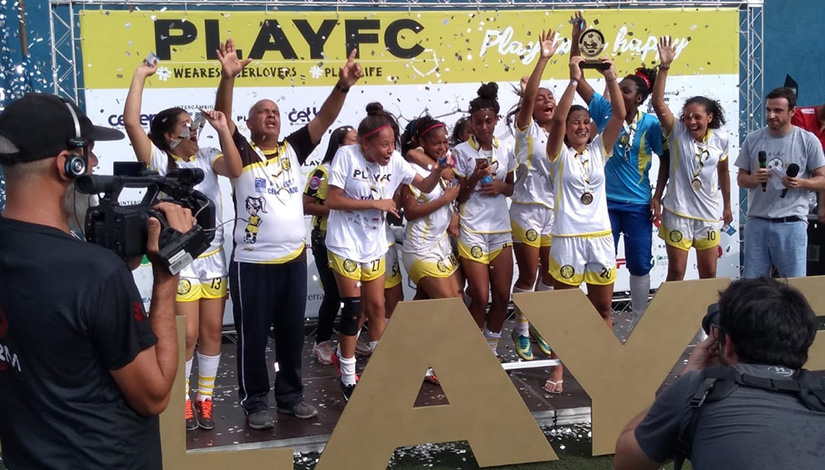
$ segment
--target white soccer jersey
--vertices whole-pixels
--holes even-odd
[[[516,139],[515,152],[517,164],[512,202],[522,204],[540,204],[550,209],[554,208],[554,199],[550,169],[550,162],[546,155],[546,146],[549,133],[531,118],[531,122],[525,131],[516,130]]]
[[[302,255],[305,249],[305,230],[303,206],[303,184],[300,169],[299,153],[304,159],[314,149],[306,126],[289,136],[274,150],[265,152],[244,138],[237,129],[233,137],[241,156],[243,167],[241,175],[234,180],[234,196],[237,218],[234,231],[235,247],[233,253],[233,261],[266,264],[278,264],[291,261]]]
[[[511,229],[507,197],[502,194],[495,196],[484,196],[479,193],[483,181],[479,181],[467,201],[461,204],[459,208],[461,226],[465,231],[475,233],[509,233]],[[487,159],[473,136],[468,141],[460,144],[455,148],[456,164],[455,173],[462,178],[468,177],[473,173],[478,159]],[[515,169],[515,158],[512,143],[493,139],[491,163],[494,168],[494,179],[505,181],[507,174]]]
[[[702,142],[696,142],[690,134],[688,129],[681,121],[675,120],[673,129],[668,139],[671,153],[669,175],[666,194],[663,200],[664,209],[684,217],[713,222],[718,221],[722,214],[717,167],[719,162],[728,158],[728,138],[722,131],[710,129]]]
[[[411,184],[416,174],[414,169],[397,151],[393,153],[389,165],[383,166],[366,160],[358,145],[351,145],[339,148],[333,160],[329,178],[329,185],[343,189],[346,197],[363,200],[391,199],[399,186],[403,184]],[[373,209],[353,211],[331,210],[327,224],[326,246],[329,250],[340,257],[361,263],[370,261],[384,256],[388,249],[385,216],[384,211]]]
[[[426,216],[413,220],[407,220],[406,237],[402,252],[409,253],[427,253],[433,250],[447,234],[447,230],[453,213],[453,203],[442,206]],[[423,193],[413,186],[409,187],[418,204],[425,204],[440,198],[444,195],[448,183],[441,179],[434,190],[428,193]],[[429,175],[430,171],[413,164],[416,172],[425,178]]]
[[[202,169],[205,178],[194,188],[204,194],[216,205],[215,236],[207,250],[199,257],[206,257],[217,252],[222,248],[224,243],[223,214],[222,201],[218,177],[213,168],[214,162],[222,156],[221,150],[214,148],[200,148],[196,154],[188,161],[175,156],[152,145],[152,156],[149,168],[156,171],[161,175],[166,175],[168,171],[168,158],[172,158],[177,168],[193,168]]]
[[[583,154],[579,155],[573,148],[563,145],[558,158],[551,165],[555,195],[555,220],[552,232],[552,237],[564,237],[594,235],[603,235],[611,232],[611,226],[607,208],[605,188],[605,176],[604,167],[609,154],[604,148],[602,136],[598,135],[587,147]],[[583,198],[592,200],[588,205],[583,202]]]

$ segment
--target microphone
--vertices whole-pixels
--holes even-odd
[[[790,177],[796,177],[798,174],[800,169],[798,165],[794,163],[790,164],[786,172],[787,176]],[[780,198],[784,198],[787,194],[788,190],[788,188],[784,188],[781,193]]]
[[[763,150],[758,152],[758,157],[759,165],[760,169],[766,169],[767,167],[767,156],[766,152]],[[762,183],[761,184],[761,188],[763,192],[766,192],[767,184],[768,183],[764,182]]]

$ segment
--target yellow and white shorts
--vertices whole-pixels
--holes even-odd
[[[390,245],[386,254],[385,255],[385,266],[389,267],[389,272],[386,273],[385,280],[385,289],[389,289],[401,284],[402,280],[402,275],[400,269],[398,250],[398,245],[394,243],[395,244]]]
[[[616,275],[616,257],[612,233],[608,231],[606,235],[576,236],[571,237],[555,236],[550,251],[549,262],[550,266],[549,271],[553,278],[562,283],[575,286],[579,286],[582,282],[595,285],[609,285],[614,283]]]
[[[461,227],[459,235],[458,246],[459,257],[485,264],[489,264],[506,248],[512,246],[512,238],[510,232],[496,233],[478,233],[468,232]]]
[[[551,234],[554,221],[554,210],[540,204],[527,204],[513,203],[510,208],[510,216],[512,232],[512,238],[515,243],[522,243],[536,248],[551,246],[552,242]]]
[[[694,219],[681,216],[665,210],[662,215],[662,221],[659,228],[659,236],[669,245],[682,250],[687,251],[693,246],[697,250],[704,250],[716,247],[720,241],[720,233],[721,221],[710,222],[706,220]]]
[[[227,295],[228,282],[226,260],[223,248],[196,258],[193,262],[181,270],[177,290],[176,301],[181,302],[190,302],[205,299],[220,299]]]
[[[386,269],[385,258],[383,257],[373,260],[365,262],[357,262],[353,260],[344,258],[328,250],[328,263],[330,268],[335,272],[344,277],[352,280],[365,282],[374,280],[384,276]]]
[[[410,280],[417,284],[423,277],[446,278],[452,275],[458,268],[458,261],[452,250],[451,242],[449,237],[445,236],[430,250],[414,253],[402,251],[402,259]]]

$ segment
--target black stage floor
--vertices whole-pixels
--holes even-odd
[[[275,412],[274,397],[270,396],[270,407],[277,424],[274,429],[263,431],[252,430],[246,426],[245,417],[238,404],[236,369],[236,346],[231,341],[224,343],[222,356],[213,397],[213,415],[217,427],[209,431],[199,429],[187,433],[187,449],[192,450],[228,446],[247,448],[292,446],[297,453],[322,450],[344,408],[344,402],[340,390],[338,373],[333,365],[320,365],[311,354],[314,335],[307,337],[304,348],[303,367],[306,401],[319,409],[318,418],[304,420]],[[550,394],[541,389],[549,373],[549,367],[515,370],[509,372],[512,381],[539,424],[548,425],[589,422],[590,400],[573,376],[565,372],[563,394]],[[415,406],[424,406],[447,403],[445,396],[439,386],[424,382]],[[513,323],[512,318],[505,324],[498,350],[505,362],[515,362],[519,360],[513,349],[510,333]],[[623,342],[629,336],[631,327],[629,312],[618,312],[613,315],[614,331]],[[669,382],[684,366],[692,342],[665,382]],[[534,344],[535,360],[547,359]],[[271,338],[268,350],[268,363],[274,364]],[[358,358],[358,372],[362,370],[368,360]],[[196,385],[197,364],[195,365],[191,382]],[[274,379],[274,368],[269,375]]]

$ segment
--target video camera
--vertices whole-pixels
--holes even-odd
[[[88,209],[85,219],[85,235],[89,241],[112,250],[125,259],[146,254],[147,224],[149,218],[153,217],[160,221],[159,255],[164,265],[171,274],[176,274],[209,248],[214,237],[216,207],[208,197],[193,188],[205,178],[201,169],[174,169],[165,176],[145,169],[142,164],[116,165],[114,175],[83,175],[76,180],[76,189],[79,193],[100,195],[100,205]],[[152,207],[162,201],[176,203],[191,210],[198,223],[187,232],[182,233],[170,227],[163,214]],[[118,199],[124,188],[145,188],[146,192],[140,204],[121,205]]]

